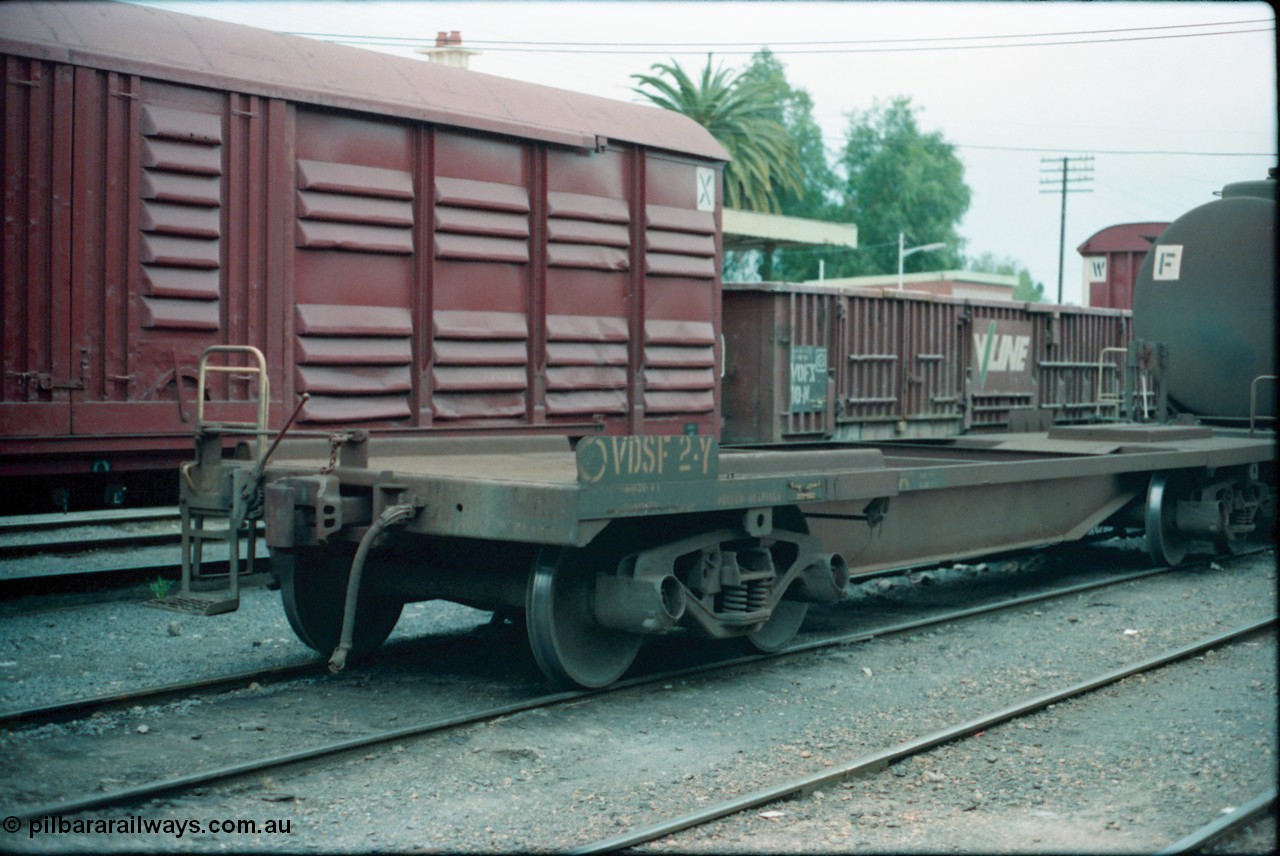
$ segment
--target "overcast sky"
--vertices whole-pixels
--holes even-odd
[[[460,30],[465,44],[484,52],[470,60],[472,70],[636,102],[630,75],[674,58],[690,69],[701,69],[709,50],[727,66],[741,69],[760,46],[769,46],[785,64],[790,84],[809,91],[830,149],[841,147],[849,110],[866,110],[879,99],[908,95],[919,108],[923,130],[940,132],[957,147],[974,200],[960,228],[969,256],[988,252],[1024,263],[1052,299],[1057,290],[1060,194],[1041,192],[1042,170],[1060,168],[1041,159],[1093,154],[1091,192],[1070,194],[1067,202],[1065,300],[1081,300],[1082,265],[1075,248],[1098,230],[1117,223],[1170,220],[1206,201],[1226,182],[1261,178],[1277,164],[1276,18],[1267,3],[1020,3],[438,2],[156,2],[148,4],[274,30],[323,34],[329,38],[387,37],[433,44],[437,30]],[[361,47],[412,56],[412,48],[368,44]]]

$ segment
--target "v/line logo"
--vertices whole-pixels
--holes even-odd
[[[973,333],[974,354],[979,356],[979,388],[984,388],[988,372],[1023,372],[1026,368],[1031,336],[1022,334],[996,333],[996,320],[990,320],[987,332],[977,332]]]

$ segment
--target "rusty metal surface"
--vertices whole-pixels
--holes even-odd
[[[733,284],[725,286],[726,390],[724,439],[729,442],[794,442],[827,437],[842,441],[954,436],[968,429],[1009,429],[1016,418],[1076,423],[1094,417],[1098,398],[1098,357],[1106,347],[1122,347],[1130,338],[1130,316],[1124,312],[964,299],[876,289],[831,288],[812,284]],[[810,381],[812,357],[825,351],[828,395]]]
[[[124,74],[163,78],[187,84],[358,111],[392,114],[419,120],[594,150],[599,141],[623,141],[725,161],[728,155],[702,127],[674,113],[374,52],[151,8],[119,3],[88,2],[80,3],[0,3],[0,52],[60,62],[82,64]]]

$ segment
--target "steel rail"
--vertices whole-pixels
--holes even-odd
[[[69,526],[117,525],[123,523],[166,521],[178,522],[180,518],[179,509],[171,506],[162,506],[134,509],[112,509],[79,512],[0,516],[0,535],[11,531],[26,532],[53,530]]]
[[[0,711],[0,728],[35,722],[42,724],[78,719],[100,709],[123,704],[163,698],[183,693],[216,689],[254,680],[300,674],[313,670],[320,674],[322,660],[300,662],[218,676],[189,680],[22,708]],[[1034,593],[939,615],[849,634],[796,643],[772,654],[750,654],[715,661],[714,667],[723,668],[840,645],[865,641],[882,636],[922,629],[936,624],[962,620],[994,611],[1032,604],[1044,600],[1123,583],[1170,572],[1174,568],[1157,568],[1047,591]],[[666,680],[683,676],[686,671],[663,672],[661,677]],[[620,688],[631,686],[630,681],[622,681],[614,685]],[[701,665],[689,668],[695,673],[709,667]],[[880,572],[868,578],[888,576],[890,572]],[[1189,566],[1179,566],[1179,570],[1187,570]]]
[[[954,741],[1069,699],[1087,694],[1137,674],[1157,669],[1201,652],[1258,632],[1275,624],[1277,617],[1273,615],[1264,620],[1248,624],[1111,671],[1099,676],[1021,702],[870,754],[864,755],[829,770],[801,777],[677,817],[579,847],[568,852],[575,854],[587,854],[613,852],[649,842],[753,808],[819,789],[824,786],[836,783],[858,773],[877,770],[895,761],[922,753],[939,745]]]
[[[1206,845],[1236,830],[1272,810],[1277,799],[1277,787],[1272,787],[1232,811],[1157,852],[1154,856],[1173,856],[1198,851]]]
[[[425,736],[431,733],[480,723],[528,711],[730,668],[911,631],[1022,606],[1091,589],[1103,588],[1175,570],[1171,568],[1158,568],[1011,599],[873,630],[861,631],[793,645],[771,654],[753,654],[680,669],[626,679],[597,690],[566,690],[487,709],[419,723],[399,728],[148,783],[116,791],[88,796],[12,812],[21,819],[54,815],[66,815],[103,807],[137,802],[173,792],[332,756],[337,756],[400,740]]]
[[[154,701],[195,691],[207,691],[265,679],[289,677],[310,672],[322,675],[322,662],[317,660],[307,661],[260,668],[232,674],[192,679],[156,686],[125,690],[88,697],[23,708],[0,711],[0,728],[11,728],[38,720],[40,725],[79,719],[103,708],[147,700]]]

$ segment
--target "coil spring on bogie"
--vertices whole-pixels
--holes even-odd
[[[1245,528],[1253,526],[1256,512],[1256,506],[1255,508],[1235,509],[1231,511],[1229,520],[1230,524],[1233,528]]]
[[[773,583],[772,579],[747,580],[744,585],[724,585],[716,597],[716,611],[721,612],[754,612],[765,608],[771,598]]]
[[[716,597],[716,606],[718,612],[744,612],[748,611],[749,596],[747,587],[743,585],[724,585]]]
[[[766,607],[772,595],[773,579],[760,579],[748,582],[747,601],[747,611],[757,611]]]

